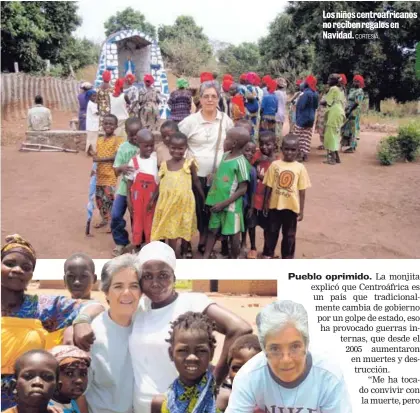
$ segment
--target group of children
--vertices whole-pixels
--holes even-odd
[[[97,140],[97,152],[93,154],[93,160],[96,165],[96,200],[102,219],[96,227],[108,227],[116,244],[113,255],[119,255],[127,251],[128,246],[137,249],[153,240],[166,240],[177,253],[178,257],[191,258],[191,239],[197,231],[196,200],[201,199],[211,213],[207,241],[202,258],[214,257],[213,249],[217,240],[222,240],[222,256],[237,258],[244,252],[248,233],[251,245],[246,257],[253,259],[258,257],[256,245],[256,227],[260,226],[264,232],[263,258],[274,258],[280,229],[283,235],[281,251],[282,258],[294,258],[297,221],[302,220],[305,200],[305,190],[311,185],[305,166],[295,160],[298,154],[298,138],[291,133],[284,138],[281,148],[283,155],[282,160],[276,158],[276,134],[271,131],[264,131],[259,138],[259,149],[251,139],[252,124],[247,119],[239,120],[232,129],[228,130],[224,144],[224,156],[215,174],[208,194],[205,198],[197,173],[197,164],[194,159],[185,157],[188,146],[186,136],[178,130],[177,124],[173,121],[165,121],[161,127],[162,142],[155,146],[154,136],[146,129],[142,129],[139,118],[129,118],[126,122],[127,141],[114,135],[118,120],[112,115],[106,115],[103,124],[105,135]],[[131,245],[124,218],[127,208],[130,212],[132,235]],[[117,176],[122,177],[115,195]],[[178,250],[178,240],[182,240],[180,254]]]

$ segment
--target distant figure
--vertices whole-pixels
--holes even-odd
[[[83,130],[82,131],[86,130],[86,118],[87,106],[89,101],[86,97],[87,92],[93,88],[92,84],[88,82],[83,82],[80,87],[81,93],[78,95],[79,109],[78,117],[79,121],[79,130]]]
[[[135,75],[136,71],[136,66],[132,61],[131,55],[130,57],[128,57],[126,61],[124,66],[125,68],[125,76],[127,76],[129,74]]]
[[[28,110],[28,129],[31,131],[45,131],[51,129],[52,119],[51,111],[43,105],[43,100],[42,96],[38,95],[34,99],[35,106]]]

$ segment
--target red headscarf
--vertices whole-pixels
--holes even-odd
[[[228,80],[232,81],[233,82],[234,80],[232,75],[230,74],[225,74],[222,79],[223,81]]]
[[[207,81],[213,81],[214,79],[214,77],[212,73],[208,72],[202,72],[200,76],[200,82],[203,83]]]
[[[244,73],[240,75],[239,79],[240,81],[242,80],[247,81],[247,74]]]
[[[313,75],[309,75],[305,80],[305,82],[311,90],[316,91],[316,88],[317,80]]]
[[[347,78],[345,74],[340,74],[341,82],[341,84],[345,85],[343,86],[347,85],[348,81],[347,82]]]
[[[146,84],[150,85],[154,84],[155,81],[152,75],[148,74],[146,74],[143,79]]]
[[[111,79],[111,71],[107,70],[105,70],[102,75],[102,80],[107,83],[109,83]]]
[[[230,88],[233,83],[233,81],[229,79],[224,79],[226,80],[223,80],[222,84],[222,88],[224,92],[229,92]]]
[[[300,87],[299,86],[301,85],[303,81],[300,79],[299,78],[296,82],[296,86]]]
[[[260,86],[261,84],[261,79],[259,75],[256,75],[255,80],[255,81],[254,85],[256,86]]]
[[[116,97],[121,96],[119,95],[123,92],[124,80],[123,78],[118,78],[114,86],[114,91],[113,96]]]
[[[135,82],[136,78],[133,74],[130,73],[126,75],[125,80],[128,82],[126,83],[133,84]]]
[[[277,82],[275,80],[271,79],[270,80],[267,84],[267,88],[269,93],[274,93],[277,88]]]
[[[246,78],[247,82],[252,85],[255,85],[257,74],[254,72],[249,72],[248,74],[247,72]]]
[[[358,81],[360,84],[361,88],[364,88],[365,87],[365,83],[364,79],[362,75],[355,75],[353,78],[353,82],[356,81]]]
[[[269,75],[265,75],[266,76],[263,76],[262,81],[265,85],[269,85],[268,84],[271,79],[271,76]]]

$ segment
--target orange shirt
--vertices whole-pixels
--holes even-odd
[[[116,155],[119,147],[125,140],[124,138],[115,136],[111,137],[106,137],[102,136],[98,138],[97,145],[97,157],[102,158],[112,157]],[[117,178],[114,171],[113,166],[114,161],[107,162],[97,162],[97,186],[115,186],[117,183]]]

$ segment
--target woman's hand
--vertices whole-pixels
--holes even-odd
[[[73,325],[73,337],[74,345],[83,350],[88,352],[92,344],[94,343],[95,337],[94,333],[90,324],[86,322],[87,323],[80,323]]]

